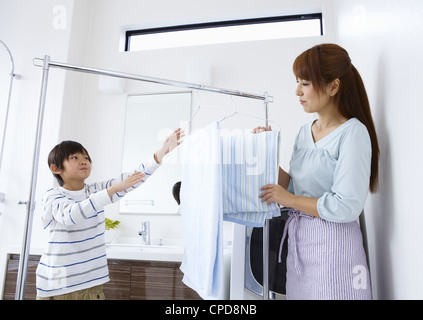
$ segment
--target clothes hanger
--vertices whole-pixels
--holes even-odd
[[[221,119],[217,121],[219,124],[225,120],[226,120],[234,116],[239,115],[248,117],[264,121],[268,120],[266,121],[269,123],[271,123],[275,125],[279,128],[279,131],[281,131],[281,127],[280,126],[277,122],[267,119],[260,117],[254,116],[249,114],[243,113],[238,112],[238,106],[234,99],[233,100],[233,95],[230,95],[231,99],[235,106],[235,111],[231,114],[227,116],[226,115]]]
[[[204,109],[218,109],[223,112],[224,116],[225,117],[226,117],[226,113],[224,109],[220,107],[208,106],[202,106],[200,97],[198,91],[195,91],[197,98],[198,103],[198,107],[191,117],[186,125],[183,130],[184,131],[190,124],[201,108]]]

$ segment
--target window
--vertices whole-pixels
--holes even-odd
[[[126,36],[125,51],[131,51],[148,50],[192,46],[227,43],[250,41],[279,39],[295,37],[318,36],[323,35],[322,20],[322,13],[285,16],[215,22],[196,24],[126,31]]]

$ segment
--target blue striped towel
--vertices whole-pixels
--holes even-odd
[[[259,134],[229,135],[221,137],[222,145],[222,183],[223,205],[223,220],[230,221],[254,227],[262,227],[266,219],[270,219],[281,214],[277,205],[273,203],[269,205],[265,202],[261,202],[259,196],[261,192],[260,188],[267,184],[278,184],[279,156],[279,131],[267,131]]]

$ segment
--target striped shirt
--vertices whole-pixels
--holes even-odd
[[[151,156],[135,170],[127,173],[122,173],[119,178],[113,179],[98,183],[86,184],[82,190],[70,191],[61,187],[49,189],[42,198],[42,224],[44,229],[49,231],[48,242],[36,271],[36,278],[37,296],[46,297],[60,295],[97,286],[109,281],[105,242],[105,223],[104,206],[119,201],[125,194],[133,190],[145,181],[159,166]],[[122,181],[136,171],[147,174],[140,183],[122,192],[114,194],[111,199],[107,192],[107,188]]]

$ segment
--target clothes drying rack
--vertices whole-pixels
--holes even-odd
[[[50,67],[80,72],[120,78],[166,85],[177,87],[187,88],[212,92],[260,100],[264,101],[265,113],[265,125],[268,129],[268,106],[269,102],[273,102],[273,97],[269,96],[266,91],[263,95],[244,92],[237,90],[232,90],[203,85],[158,78],[101,69],[80,66],[51,61],[49,56],[45,54],[44,59],[38,58],[33,59],[34,66],[43,68],[42,81],[39,102],[38,116],[32,168],[32,174],[29,199],[27,203],[27,212],[25,220],[23,241],[20,258],[15,297],[16,300],[23,300],[25,295],[26,279],[33,218],[35,207],[35,197],[39,160],[45,105],[49,71]],[[263,299],[268,300],[269,298],[268,252],[269,246],[269,223],[266,219],[263,229]]]
[[[19,80],[21,76],[15,73],[15,66],[13,56],[8,46],[0,39],[0,47],[4,47],[9,56],[11,65],[10,73],[9,74],[10,78],[9,87],[5,112],[2,138],[0,150],[0,174],[2,166],[4,150],[6,139],[6,135],[8,122],[8,118],[12,93],[13,84],[14,80]],[[0,192],[0,203],[4,201],[6,196],[4,193]]]

